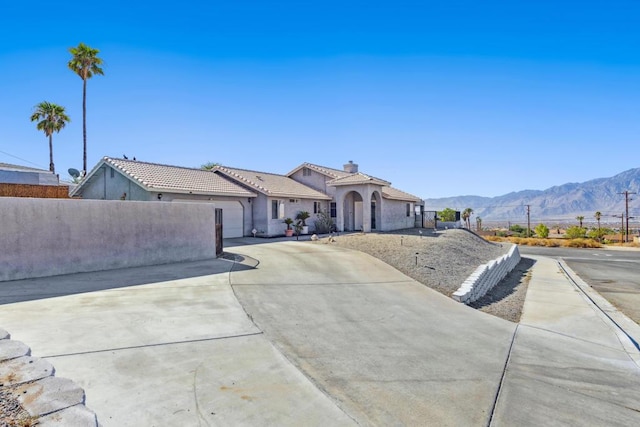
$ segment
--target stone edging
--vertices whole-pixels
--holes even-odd
[[[508,253],[485,264],[480,265],[462,284],[458,290],[452,294],[453,300],[467,304],[472,303],[483,296],[503,279],[519,263],[521,259],[517,245],[513,245]]]
[[[17,419],[24,419],[24,410],[28,413],[29,420],[37,421],[38,426],[85,426],[98,427],[96,414],[85,406],[85,395],[84,390],[68,379],[55,377],[55,368],[48,362],[42,358],[31,357],[31,349],[22,342],[10,339],[10,334],[0,328],[0,391],[5,396],[16,401],[23,410],[17,409],[23,415]]]

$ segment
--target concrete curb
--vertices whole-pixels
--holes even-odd
[[[458,290],[454,292],[452,296],[454,300],[467,304],[471,303],[482,297],[491,289],[495,286],[510,272],[511,272],[520,261],[521,257],[517,245],[513,245],[508,253],[485,264],[480,265],[462,284]]]
[[[96,414],[84,405],[85,399],[84,390],[68,379],[54,377],[55,369],[50,363],[43,359],[32,357],[30,348],[22,342],[11,339],[9,333],[0,328],[0,389],[15,398],[23,409],[42,426],[85,426],[98,427]]]
[[[601,313],[604,320],[609,323],[619,339],[625,350],[640,368],[640,326],[620,311],[582,279],[568,266],[564,260],[558,260],[559,264],[567,276],[575,285],[591,302]]]

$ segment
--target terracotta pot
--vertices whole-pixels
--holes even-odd
[[[292,237],[294,232],[294,230],[292,229],[286,229],[285,232],[285,236],[288,237]]]

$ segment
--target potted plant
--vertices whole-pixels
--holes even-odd
[[[294,236],[293,235],[293,233],[294,231],[291,226],[294,222],[294,220],[290,218],[285,218],[283,222],[287,225],[287,227],[285,231],[285,235],[288,237]]]
[[[300,211],[296,216],[296,220],[300,221],[302,227],[301,234],[308,234],[308,227],[306,223],[306,219],[310,218],[310,213],[306,211]]]

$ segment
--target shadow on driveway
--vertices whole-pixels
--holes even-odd
[[[56,276],[0,282],[0,305],[105,290],[190,278],[255,268],[258,262],[251,259],[240,258],[236,257],[231,258],[223,257],[216,259],[120,269],[79,273]]]

